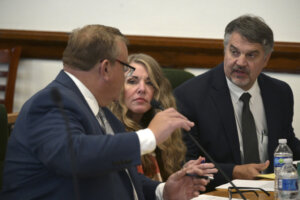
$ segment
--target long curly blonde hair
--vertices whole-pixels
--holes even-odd
[[[170,83],[167,78],[163,75],[162,69],[155,59],[148,55],[144,54],[133,54],[128,57],[128,63],[137,63],[141,64],[145,67],[147,71],[154,88],[154,94],[153,98],[161,103],[164,108],[168,108],[171,107],[176,108],[176,104],[175,99],[172,93],[172,88]],[[186,147],[182,139],[182,134],[180,129],[177,129],[166,141],[159,145],[155,152],[162,177],[164,181],[173,173],[181,168],[181,167],[184,162],[186,150]],[[144,114],[142,118],[140,123],[137,123],[130,118],[128,114],[129,112],[124,100],[124,88],[120,96],[119,101],[111,104],[110,108],[113,113],[123,122],[126,127],[127,131],[136,131],[140,129],[146,128],[150,122],[157,111],[152,108]],[[142,156],[142,164],[145,175],[150,176],[155,174],[155,169],[152,161],[148,154]]]

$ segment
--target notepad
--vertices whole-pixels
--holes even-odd
[[[275,180],[275,174],[273,173],[269,173],[271,174],[260,174],[255,177],[259,178],[268,179]]]

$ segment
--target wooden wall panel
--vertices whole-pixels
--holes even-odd
[[[211,68],[223,61],[223,45],[222,40],[211,39],[168,37],[137,36],[131,35],[127,35],[130,43],[129,48],[129,53],[143,52],[153,56],[162,66],[167,67],[183,68],[187,67],[196,68]],[[28,31],[24,30],[10,30],[0,29],[0,47],[11,46],[22,46],[22,58],[29,58],[54,59],[61,59],[63,51],[67,43],[69,33],[65,32]],[[271,59],[266,69],[268,71],[294,73],[300,73],[300,43],[282,42],[275,42],[274,49]]]

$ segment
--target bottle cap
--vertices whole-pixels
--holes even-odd
[[[283,138],[278,140],[280,144],[286,144],[287,143],[287,139]]]

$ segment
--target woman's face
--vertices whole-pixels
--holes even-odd
[[[124,95],[125,105],[127,106],[134,121],[139,121],[143,115],[143,114],[147,112],[151,107],[150,103],[153,97],[154,93],[154,88],[150,79],[147,71],[143,64],[133,62],[129,64],[137,69],[133,72],[132,76],[126,78],[125,80],[124,91]]]

